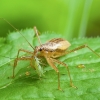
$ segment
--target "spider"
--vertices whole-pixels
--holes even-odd
[[[49,65],[54,69],[58,76],[58,90],[62,90],[60,86],[60,76],[58,68],[56,67],[54,63],[57,63],[63,65],[61,66],[65,66],[68,72],[68,74],[70,81],[70,86],[76,88],[78,87],[74,86],[73,82],[72,81],[69,69],[67,65],[68,64],[66,64],[63,62],[62,62],[59,60],[57,58],[65,55],[78,50],[84,48],[88,48],[90,50],[96,55],[100,57],[99,55],[88,46],[87,45],[83,45],[68,51],[67,49],[69,48],[71,44],[66,40],[61,38],[54,38],[43,44],[42,44],[40,39],[39,36],[39,32],[35,26],[34,29],[34,30],[37,37],[38,41],[40,45],[35,47],[34,49],[33,47],[24,36],[20,33],[18,29],[17,29],[11,24],[6,20],[3,18],[1,18],[5,21],[17,31],[21,34],[33,49],[33,51],[23,50],[25,49],[19,49],[17,54],[17,58],[14,60],[13,73],[13,77],[12,75],[13,79],[15,75],[15,71],[14,73],[16,67],[19,60],[28,60],[30,61],[30,65],[35,69],[39,70],[39,63],[38,61],[39,57],[44,57]],[[31,55],[31,56],[28,57],[26,56],[19,57],[19,53],[21,52],[25,52]],[[36,66],[33,65],[33,61],[34,61]]]

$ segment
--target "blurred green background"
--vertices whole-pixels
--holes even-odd
[[[67,40],[68,39],[79,37],[85,37],[83,36],[89,37],[100,36],[100,0],[0,0],[0,17],[4,18],[14,25],[18,30],[29,28],[33,28],[33,26],[37,26],[40,32],[50,31],[51,32],[53,31],[59,34],[63,34],[64,38],[66,36]],[[6,36],[8,32],[9,31],[14,31],[14,29],[5,22],[2,20],[0,20],[0,36]]]

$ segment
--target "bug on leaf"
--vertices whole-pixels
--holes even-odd
[[[23,60],[28,60],[30,61],[30,65],[35,69],[36,69],[39,75],[41,76],[43,73],[41,69],[41,67],[39,61],[40,58],[38,57],[42,57],[45,58],[48,64],[54,69],[58,76],[58,89],[61,90],[62,90],[60,84],[60,76],[58,68],[56,67],[54,63],[57,63],[63,65],[61,66],[65,66],[68,72],[68,74],[70,81],[70,86],[76,88],[76,85],[75,87],[72,81],[69,69],[67,65],[68,64],[66,64],[63,62],[62,62],[59,60],[57,58],[65,55],[78,50],[83,48],[87,48],[93,52],[93,53],[99,57],[100,57],[100,55],[99,55],[88,46],[87,45],[83,45],[76,48],[72,50],[68,50],[68,48],[69,48],[71,44],[66,40],[61,38],[54,38],[43,44],[42,44],[40,39],[39,36],[39,32],[35,26],[34,29],[34,30],[36,34],[38,41],[40,45],[35,47],[34,49],[33,47],[23,35],[11,24],[7,21],[8,20],[2,19],[4,20],[9,24],[25,38],[25,39],[33,49],[33,51],[23,50],[25,49],[19,49],[18,52],[17,57],[14,61],[13,72],[13,77],[15,76],[15,72],[14,72],[17,65],[18,61]],[[19,53],[21,52],[25,52],[31,55],[31,56],[28,57],[26,56],[19,57]],[[34,64],[33,66],[33,62],[34,60]]]

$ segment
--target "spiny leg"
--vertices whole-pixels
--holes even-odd
[[[74,85],[71,78],[70,73],[68,66],[64,63],[56,59],[50,58],[52,61],[53,62],[55,62],[64,66],[67,68],[69,79],[70,77],[70,83],[71,87],[78,88],[75,86]]]
[[[27,50],[21,49],[19,49],[17,55],[17,59],[19,56],[19,54],[21,51],[24,52],[31,54],[33,54],[33,52]]]
[[[34,26],[34,30],[37,37],[40,44],[41,45],[42,44],[39,37],[39,32],[36,27],[37,26]]]
[[[46,59],[49,65],[57,72],[58,76],[58,90],[62,90],[60,86],[60,76],[59,71],[52,61],[51,59],[46,57]]]
[[[25,52],[31,54],[33,54],[33,52],[27,50],[21,49],[19,49],[17,54],[17,58],[16,59],[20,58],[19,57],[19,53],[21,52]]]
[[[13,71],[13,76],[11,77],[14,77],[14,72],[15,68],[17,65],[18,60],[31,60],[28,58],[29,59],[25,59],[28,57],[20,57],[19,59],[19,54],[21,51],[24,52],[31,54],[34,54],[31,52],[23,49],[19,49],[17,55],[17,57],[14,62]],[[30,56],[30,58],[31,58],[31,57]]]
[[[15,67],[17,66],[17,62],[20,60],[30,60],[31,62],[32,58],[30,57],[19,57],[21,58],[16,58],[14,62],[13,71],[13,76],[12,76],[14,79],[15,75]]]
[[[67,51],[62,55],[68,54],[75,51],[79,50],[83,48],[87,48],[91,51],[96,55],[99,57],[100,57],[100,55],[98,54],[88,46],[87,45],[84,45],[80,46],[72,50]]]

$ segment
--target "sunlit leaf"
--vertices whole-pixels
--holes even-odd
[[[70,87],[69,79],[66,68],[65,67],[61,65],[57,65],[58,68],[60,72],[60,76],[61,86],[64,92],[58,90],[57,87],[58,89],[57,75],[55,71],[44,61],[44,65],[42,65],[44,70],[44,76],[40,79],[38,75],[34,69],[30,67],[30,65],[28,61],[19,61],[17,66],[15,70],[15,78],[13,79],[7,77],[13,76],[12,75],[12,71],[14,60],[13,58],[16,58],[17,54],[19,48],[24,48],[22,49],[33,51],[33,50],[21,35],[17,32],[14,32],[9,34],[6,38],[7,39],[0,39],[0,99],[3,100],[68,100],[99,100],[100,96],[100,57],[98,57],[93,53],[86,48],[77,51],[64,56],[58,59],[60,60],[68,65],[70,70],[71,77],[75,86],[77,86],[78,89],[77,89]],[[100,39],[99,37],[97,38],[86,38],[74,39],[70,41],[72,46],[68,49],[73,49],[83,44],[87,44],[90,47],[97,53],[100,55]],[[34,33],[33,29],[27,29],[23,31],[22,32],[22,33],[33,46],[34,47],[35,45],[39,45],[37,38],[34,37]],[[44,43],[50,39],[57,37],[64,37],[55,33],[50,33],[48,32],[41,35],[41,39],[42,43]],[[78,67],[78,66],[82,64],[83,64],[85,68]],[[24,55],[25,57],[24,53],[20,53],[20,56]]]

